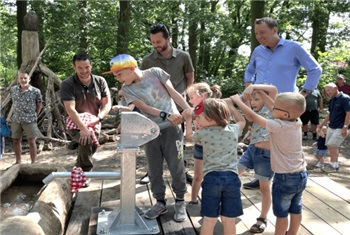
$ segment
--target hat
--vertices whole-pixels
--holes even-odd
[[[127,54],[120,54],[112,59],[110,62],[110,71],[103,72],[102,74],[107,74],[120,70],[127,68],[133,67],[137,67],[137,61],[131,56]]]
[[[199,115],[204,111],[204,104],[202,100],[194,109],[194,114],[198,116]]]
[[[338,74],[337,79],[339,78],[343,80],[345,80],[345,76],[342,74]]]

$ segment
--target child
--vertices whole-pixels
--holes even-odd
[[[240,174],[254,168],[255,174],[254,178],[259,180],[259,187],[261,192],[262,202],[260,215],[257,219],[257,221],[250,229],[250,233],[263,233],[267,225],[267,215],[271,205],[271,181],[274,175],[274,173],[271,168],[270,157],[270,138],[269,134],[265,128],[260,126],[256,123],[253,123],[250,133],[250,143],[247,149],[239,160],[238,169]],[[261,97],[257,92],[253,92],[255,88],[259,88],[260,84],[254,84],[247,87],[244,93],[252,94],[250,99],[251,107],[254,111],[256,113],[267,119],[274,118],[270,110],[273,104],[265,104]],[[277,93],[277,89],[272,86],[268,86],[266,90],[271,98],[275,100]],[[247,116],[247,121],[252,122],[253,120]]]
[[[245,125],[245,120],[241,114],[235,109],[233,115],[237,124],[229,124],[230,120],[230,111],[225,101],[219,99],[207,98],[194,108],[194,112],[196,121],[201,128],[193,134],[191,125],[192,117],[191,110],[185,110],[183,114],[186,120],[186,140],[203,144],[203,170],[204,178],[202,184],[202,194],[201,213],[204,217],[201,230],[201,235],[207,235],[212,234],[219,215],[220,213],[223,226],[224,235],[229,235],[236,234],[235,217],[239,216],[243,214],[241,198],[240,197],[240,189],[241,183],[238,175],[237,162],[238,164],[237,151],[238,138],[242,131]]]
[[[275,235],[284,235],[288,229],[288,234],[296,234],[300,226],[302,217],[302,194],[306,186],[307,179],[306,164],[302,150],[302,137],[301,128],[302,124],[299,117],[305,110],[306,104],[305,99],[301,94],[288,92],[278,94],[275,100],[271,99],[265,92],[272,85],[257,85],[254,89],[262,98],[266,104],[273,104],[272,111],[275,120],[267,119],[257,114],[243,103],[239,95],[232,96],[231,98],[238,106],[248,118],[252,119],[256,123],[267,130],[270,134],[271,162],[271,167],[275,174],[273,181],[272,192],[272,197],[273,211],[276,217]],[[288,213],[291,219],[289,229],[288,228]]]
[[[135,59],[131,56],[126,54],[122,54],[115,57],[111,60],[111,70],[105,73],[112,73],[121,84],[125,99],[128,104],[132,103],[141,110],[143,114],[158,124],[167,120],[173,123],[174,125],[161,130],[159,136],[155,139],[145,144],[145,151],[148,163],[148,170],[152,193],[158,202],[143,216],[148,219],[154,219],[167,212],[165,193],[166,187],[163,178],[163,162],[166,161],[172,178],[172,188],[176,196],[175,203],[175,212],[174,219],[179,222],[187,220],[186,205],[184,198],[187,189],[186,184],[183,152],[177,148],[176,142],[182,142],[183,137],[183,133],[177,125],[182,124],[182,117],[176,108],[174,101],[184,109],[190,108],[185,99],[174,89],[170,80],[170,75],[160,68],[152,68],[145,70],[140,70]]]
[[[317,140],[317,147],[314,154],[317,159],[318,159],[318,162],[315,167],[320,168],[324,168],[324,157],[327,152],[328,148],[325,144],[326,140],[326,136],[327,128],[326,126],[323,126],[321,130],[318,134],[319,136]]]
[[[189,98],[189,103],[191,103],[193,107],[195,107],[206,98],[212,97],[213,98],[221,98],[222,93],[219,86],[215,85],[211,87],[204,82],[194,84],[187,89],[187,93]],[[198,199],[197,199],[203,177],[202,167],[203,165],[203,149],[202,145],[195,143],[194,148],[194,176],[192,184],[191,199],[190,204],[198,204]],[[196,131],[199,128],[194,120],[195,127]]]

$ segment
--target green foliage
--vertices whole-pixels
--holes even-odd
[[[250,45],[251,29],[251,8],[250,1],[241,0],[233,1],[188,1],[144,0],[142,1],[130,1],[131,7],[131,16],[129,32],[128,53],[134,56],[140,64],[143,57],[153,51],[149,36],[149,27],[156,23],[165,23],[172,34],[172,43],[174,47],[188,51],[194,48],[192,52],[196,62],[195,80],[221,85],[224,97],[237,93],[241,93],[244,88],[243,80],[245,68],[248,63],[249,58],[239,54],[237,49],[242,45]],[[82,49],[88,51],[93,61],[93,73],[100,75],[104,71],[109,70],[109,62],[117,53],[117,35],[120,12],[119,1],[115,0],[94,1],[96,0],[76,1],[44,0],[40,1],[28,1],[29,10],[37,11],[40,21],[40,45],[42,49],[51,37],[50,44],[44,54],[42,60],[60,79],[64,79],[74,73],[71,60],[74,54]],[[326,52],[319,52],[319,61],[323,68],[323,73],[319,89],[328,81],[334,80],[334,76],[338,73],[343,72],[349,77],[349,71],[347,67],[344,71],[338,66],[340,62],[349,62],[349,46],[346,42],[350,34],[349,20],[350,4],[345,0],[326,2],[318,0],[302,1],[265,1],[265,15],[277,18],[279,22],[279,32],[285,34],[288,39],[295,40],[307,45],[311,43],[311,31],[309,30],[316,8],[330,13],[332,17],[341,17],[339,21],[329,24],[327,35],[327,43]],[[0,32],[1,46],[0,77],[13,78],[16,71],[16,45],[17,41],[16,8],[14,0],[3,0],[0,4]],[[190,47],[189,28],[191,24],[196,39],[194,44]],[[119,86],[111,74],[106,76],[110,86]],[[302,70],[298,78],[298,85],[303,84],[307,74]]]

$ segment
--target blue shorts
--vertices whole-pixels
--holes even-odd
[[[291,174],[275,174],[272,187],[272,202],[274,215],[278,218],[283,218],[288,217],[288,213],[295,214],[302,214],[302,193],[306,187],[307,181],[307,171],[297,173]]]
[[[254,179],[255,178],[259,180],[270,180],[274,177],[274,173],[271,168],[270,157],[270,150],[268,150],[256,147],[254,144],[250,144],[247,149],[244,153],[239,160],[238,167],[240,169],[246,170],[246,171],[250,169],[254,169],[255,173]]]
[[[241,182],[237,174],[233,172],[227,171],[222,172],[218,171],[213,171],[205,175],[202,184],[202,191],[201,214],[204,216],[214,218],[218,217],[220,215],[231,218],[237,217],[243,214],[243,210],[242,205],[241,196],[240,192]]]
[[[315,155],[319,156],[324,157],[328,150],[329,149],[324,150],[316,149],[314,153]]]
[[[194,147],[194,156],[193,156],[194,158],[199,160],[203,160],[203,146],[201,145],[195,144]]]

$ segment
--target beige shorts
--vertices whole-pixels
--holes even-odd
[[[333,129],[328,127],[327,130],[326,141],[326,145],[329,146],[340,147],[340,146],[345,139],[347,137],[342,137],[341,133],[342,129]],[[347,133],[348,136],[350,132],[348,128]]]
[[[41,135],[36,122],[32,123],[21,123],[11,122],[11,138],[16,139],[20,139],[23,135],[23,131],[27,137],[28,138],[35,138],[40,136]]]

